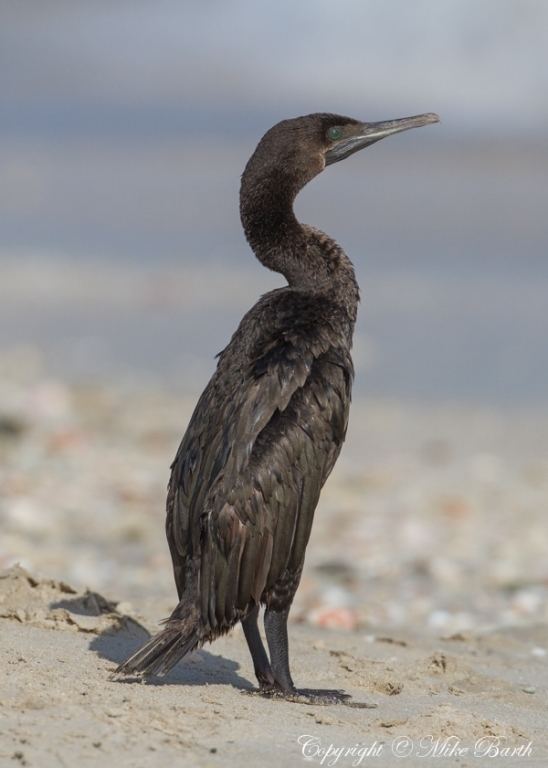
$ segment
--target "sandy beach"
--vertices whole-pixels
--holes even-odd
[[[548,675],[543,653],[547,630],[543,625],[437,637],[412,629],[368,635],[302,626],[291,627],[294,669],[308,687],[342,688],[364,707],[301,705],[246,695],[253,686],[252,670],[241,630],[192,655],[166,677],[145,682],[112,679],[114,667],[147,636],[144,625],[95,593],[79,593],[65,583],[37,580],[20,569],[13,569],[0,577],[1,655],[6,674],[2,687],[0,756],[6,765],[53,766],[114,764],[136,768],[169,764],[205,766],[227,765],[302,765],[305,757],[318,765],[421,765],[428,759],[465,766],[481,763],[481,759],[507,765],[545,765],[548,753],[545,723]]]
[[[196,765],[300,765],[306,757],[319,764],[423,765],[426,757],[463,766],[479,764],[481,749],[515,750],[492,759],[506,765],[545,765],[548,755],[546,731],[548,631],[545,514],[548,497],[548,415],[540,410],[496,410],[460,405],[432,406],[361,400],[354,404],[347,445],[321,499],[308,551],[304,576],[292,611],[290,631],[294,678],[301,687],[343,688],[367,708],[306,706],[245,695],[256,683],[241,629],[196,653],[176,667],[168,677],[143,683],[110,679],[115,666],[172,610],[175,594],[163,528],[163,505],[169,465],[194,400],[155,388],[118,386],[77,387],[46,374],[32,355],[20,353],[8,359],[2,378],[1,438],[0,651],[5,672],[0,683],[0,765],[50,766],[116,764],[123,766]],[[371,752],[323,753],[330,746]]]

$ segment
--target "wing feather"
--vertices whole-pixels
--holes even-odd
[[[277,333],[268,345],[261,344],[261,356],[250,356],[250,361],[232,390],[223,387],[222,355],[217,372],[200,399],[173,464],[168,496],[166,528],[180,597],[186,589],[198,588],[201,618],[212,634],[230,627],[287,570],[300,571],[320,490],[338,455],[346,427],[352,370],[349,353],[337,350],[328,334],[311,335],[310,327],[303,332]],[[194,572],[199,560],[199,575]]]

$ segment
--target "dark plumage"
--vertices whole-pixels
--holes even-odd
[[[352,264],[341,248],[324,233],[296,221],[292,201],[303,186],[328,165],[394,132],[437,121],[435,114],[382,123],[363,123],[339,115],[315,114],[279,123],[265,134],[244,170],[241,187],[241,220],[249,243],[258,259],[267,267],[284,275],[289,285],[264,295],[247,313],[219,358],[217,369],[198,402],[173,463],[168,493],[166,531],[172,557],[179,602],[162,631],[117,669],[120,673],[165,673],[188,652],[228,631],[237,621],[242,621],[262,693],[296,696],[288,665],[287,616],[302,573],[306,546],[320,492],[339,454],[347,428],[353,373],[350,352],[359,296]],[[258,632],[257,615],[260,604],[266,605],[265,629],[270,655],[269,661]],[[308,699],[338,698],[325,692],[307,692]]]

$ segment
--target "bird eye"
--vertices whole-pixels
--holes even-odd
[[[342,136],[342,128],[338,126],[333,126],[328,129],[327,133],[328,139],[334,141],[340,139]]]

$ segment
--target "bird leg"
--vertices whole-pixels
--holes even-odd
[[[265,612],[264,620],[265,632],[270,653],[272,670],[277,688],[283,692],[291,692],[295,690],[294,684],[292,680],[289,667],[287,621],[289,612],[288,608],[282,611],[277,611],[267,608]]]
[[[274,684],[268,687],[261,688],[262,695],[281,698],[298,703],[322,705],[339,704],[359,708],[368,708],[375,705],[369,705],[364,703],[352,702],[349,695],[340,690],[326,690],[296,689],[292,680],[289,667],[287,621],[289,612],[289,608],[282,611],[276,611],[267,608],[265,612],[264,624],[267,641],[270,653],[272,674],[274,679]]]
[[[259,607],[258,605],[253,608],[241,622],[246,640],[253,660],[255,673],[261,690],[272,687],[275,682],[272,670],[259,632],[257,620],[258,618]]]
[[[350,701],[352,697],[340,690],[324,690],[296,689],[292,680],[289,668],[287,622],[289,609],[279,612],[267,609],[265,613],[264,625],[271,658],[270,664],[260,636],[257,622],[259,607],[255,606],[242,621],[245,636],[253,660],[255,672],[259,685],[259,690],[246,690],[242,693],[282,699],[297,703],[322,705],[341,704],[356,708],[373,708],[377,705]]]

